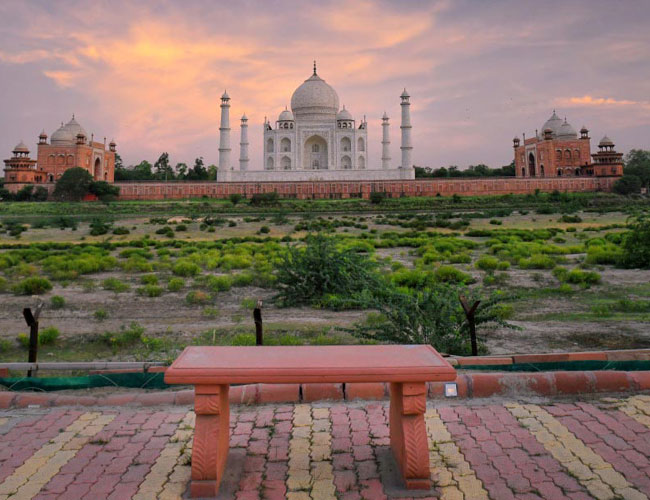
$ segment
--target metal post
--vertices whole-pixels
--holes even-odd
[[[262,300],[258,300],[256,306],[253,311],[253,316],[255,325],[256,333],[256,346],[263,346],[263,323],[261,310],[262,308]]]

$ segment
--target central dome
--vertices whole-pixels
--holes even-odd
[[[328,119],[335,120],[339,107],[339,99],[335,90],[322,79],[315,73],[298,87],[294,92],[291,99],[291,106],[294,117],[309,120],[315,120]]]

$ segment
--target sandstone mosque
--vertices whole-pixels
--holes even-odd
[[[345,106],[340,107],[338,93],[319,76],[314,62],[313,74],[296,89],[291,98],[291,110],[284,108],[273,126],[265,117],[263,140],[263,169],[249,169],[248,146],[248,127],[246,114],[241,117],[240,152],[238,169],[232,166],[230,140],[230,98],[226,91],[221,98],[221,116],[218,169],[217,180],[221,182],[281,182],[304,181],[406,180],[415,178],[412,157],[410,110],[410,97],[405,88],[401,95],[401,165],[395,166],[391,163],[389,129],[389,118],[385,112],[382,118],[382,155],[380,167],[375,167],[368,159],[367,121],[365,117],[357,122]]]

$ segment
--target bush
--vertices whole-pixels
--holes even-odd
[[[38,340],[40,345],[50,345],[55,343],[59,337],[60,333],[58,329],[54,327],[48,327],[39,332],[39,336]]]
[[[217,292],[225,291],[229,290],[232,286],[233,281],[230,276],[226,275],[217,276],[211,275],[207,277],[206,282],[207,285],[212,291]]]
[[[120,226],[119,226],[115,228],[114,228],[112,232],[115,235],[126,235],[130,234],[130,230],[128,228]]]
[[[624,195],[628,195],[640,192],[642,185],[642,181],[638,176],[634,175],[624,175],[616,181],[613,186],[613,191],[619,194]]]
[[[639,217],[629,224],[630,230],[623,238],[622,246],[623,250],[623,254],[620,260],[622,266],[628,268],[650,268],[650,217]]]
[[[183,224],[179,224],[175,227],[175,231],[178,232],[183,232],[188,230],[187,225]]]
[[[499,260],[495,257],[490,256],[486,255],[482,255],[475,263],[475,267],[489,273],[493,272],[498,268],[499,264]]]
[[[107,234],[111,227],[111,222],[106,222],[98,218],[96,218],[91,221],[90,226],[91,231],[89,235],[96,236]]]
[[[185,285],[185,281],[181,278],[175,277],[171,278],[168,282],[168,290],[172,292],[176,292],[181,290]]]
[[[153,297],[157,297],[161,296],[164,290],[161,286],[150,284],[142,287],[137,290],[138,294],[153,298]]]
[[[212,297],[207,293],[199,290],[195,290],[188,293],[186,297],[186,302],[191,305],[198,304],[204,304],[210,301]]]
[[[262,226],[259,230],[260,233],[264,234],[268,234],[270,232],[270,228],[267,226]]]
[[[437,282],[446,283],[465,283],[465,284],[473,282],[473,278],[468,274],[463,272],[452,266],[444,265],[439,267],[434,271],[434,275]]]
[[[576,215],[568,215],[564,214],[559,220],[559,222],[568,223],[578,223],[582,222],[582,218],[580,216]]]
[[[52,284],[48,279],[36,276],[33,276],[25,279],[14,285],[13,290],[14,293],[20,295],[38,295],[46,293],[52,289]]]
[[[102,309],[98,309],[93,313],[94,318],[98,321],[103,321],[108,318],[108,314],[106,310]]]
[[[379,204],[383,202],[387,195],[383,192],[381,192],[374,191],[370,193],[370,202],[373,204]]]
[[[6,339],[0,338],[0,353],[4,353],[8,352],[11,348],[11,342]]]
[[[102,335],[102,340],[108,345],[113,348],[132,346],[143,342],[145,329],[136,322],[132,322],[128,327],[122,326],[119,333],[107,332]]]
[[[186,259],[179,259],[174,265],[172,269],[173,273],[179,276],[185,277],[189,277],[196,276],[202,270],[198,265],[191,261]]]
[[[261,193],[255,194],[251,197],[250,204],[254,206],[273,205],[278,203],[279,197],[277,192],[273,192],[269,193]]]
[[[230,341],[230,345],[235,346],[252,346],[256,345],[256,337],[251,334],[245,334],[241,333],[234,336]]]
[[[141,280],[142,284],[149,285],[157,285],[158,283],[158,278],[157,276],[153,274],[148,274],[150,275],[142,275]]]
[[[230,202],[235,206],[241,201],[242,197],[242,195],[238,193],[232,193],[229,197]]]
[[[339,248],[335,239],[318,234],[306,236],[305,247],[289,246],[276,265],[277,273],[277,286],[280,292],[275,296],[281,305],[316,304],[329,294],[338,294],[347,298],[354,297],[375,284],[377,279],[376,270],[377,264],[365,255],[348,248],[344,249]]]
[[[123,282],[116,278],[108,278],[102,281],[102,287],[106,290],[112,291],[116,293],[120,293],[128,291],[130,287],[129,284]]]
[[[590,285],[597,284],[601,282],[601,277],[598,273],[591,271],[585,271],[578,269],[572,269],[566,276],[566,281],[571,284]]]
[[[554,268],[556,264],[558,259],[547,255],[541,254],[535,254],[528,258],[523,258],[519,260],[519,266],[523,269],[550,269]]]
[[[65,298],[61,296],[55,295],[53,296],[52,296],[50,300],[52,309],[60,309],[64,307],[65,307],[66,303]]]

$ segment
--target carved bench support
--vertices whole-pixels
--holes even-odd
[[[426,409],[426,383],[390,383],[390,438],[392,450],[401,470],[407,489],[427,489],[431,488],[428,442],[424,417]]]
[[[195,385],[195,406],[196,419],[192,453],[191,478],[190,494],[192,498],[201,497],[216,497],[225,466],[229,447],[229,385]]]

